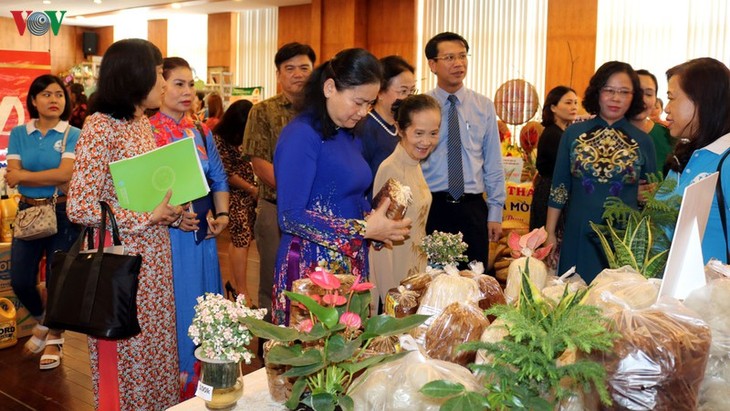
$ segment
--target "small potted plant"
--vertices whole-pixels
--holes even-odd
[[[234,303],[219,294],[208,293],[198,298],[192,323],[187,332],[198,347],[194,354],[201,362],[201,370],[199,394],[206,402],[207,409],[226,409],[234,406],[243,393],[243,386],[240,367],[241,360],[249,364],[254,355],[248,348],[252,338],[251,331],[240,321],[245,318],[263,319],[267,309],[251,309],[246,306],[244,295],[239,295]]]
[[[286,296],[295,304],[302,304],[309,312],[309,317],[292,328],[278,327],[255,318],[248,317],[241,320],[256,336],[277,341],[283,343],[272,347],[265,356],[265,362],[290,367],[282,376],[296,378],[286,405],[290,409],[303,406],[316,411],[353,408],[353,402],[346,392],[355,374],[381,362],[395,358],[400,354],[377,354],[368,349],[381,337],[388,337],[401,334],[425,321],[428,316],[416,315],[400,318],[383,315],[369,318],[371,296],[369,291],[374,285],[356,278],[352,286],[341,295],[338,291],[341,285],[338,277],[319,267],[308,276],[312,282],[326,291],[324,296],[311,296],[286,291]]]
[[[461,232],[454,234],[438,231],[434,231],[433,233],[424,237],[421,244],[422,250],[426,253],[430,266],[434,268],[442,268],[448,265],[456,265],[457,262],[463,261],[467,261],[467,257],[463,254],[466,250],[468,246],[463,240],[463,235]]]

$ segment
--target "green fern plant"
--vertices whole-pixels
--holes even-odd
[[[580,304],[587,290],[569,294],[566,288],[559,302],[553,305],[542,297],[539,291],[529,279],[529,268],[522,272],[522,285],[518,305],[496,305],[485,312],[503,320],[509,332],[508,336],[498,343],[472,342],[461,345],[460,350],[473,350],[484,349],[492,360],[490,364],[470,365],[470,369],[487,374],[485,390],[478,392],[469,392],[460,384],[442,381],[429,382],[420,391],[426,395],[447,399],[440,410],[481,410],[486,409],[509,410],[513,409],[552,410],[555,406],[549,399],[558,402],[571,396],[576,388],[588,391],[594,386],[603,404],[609,405],[611,400],[605,384],[605,370],[603,366],[587,359],[579,359],[572,363],[562,364],[558,359],[568,351],[587,353],[610,350],[617,335],[607,330],[607,320],[598,307]]]
[[[594,223],[589,223],[598,236],[609,263],[610,268],[618,268],[628,265],[648,279],[661,276],[665,267],[668,256],[668,248],[657,252],[654,247],[654,233],[651,222],[651,218],[647,215],[637,222],[635,215],[630,215],[625,228],[621,234],[614,227],[610,221],[607,225],[609,236],[604,235],[602,228]]]
[[[650,225],[654,240],[653,248],[656,252],[668,249],[672,241],[665,233],[673,229],[677,219],[682,196],[672,194],[678,182],[673,179],[665,180],[660,172],[655,174],[648,174],[647,179],[649,190],[644,194],[646,201],[641,209],[637,209],[627,204],[619,197],[608,197],[604,203],[604,212],[602,216],[608,223],[612,223],[615,231],[623,237],[623,231],[631,216],[637,221],[641,221],[645,217],[649,217]],[[598,225],[602,233],[608,237],[607,225]]]

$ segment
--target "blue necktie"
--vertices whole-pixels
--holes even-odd
[[[450,104],[448,115],[448,139],[447,143],[448,191],[452,198],[457,200],[464,194],[464,182],[462,160],[462,145],[460,135],[459,121],[456,107],[457,97],[454,95],[449,95],[448,100]]]

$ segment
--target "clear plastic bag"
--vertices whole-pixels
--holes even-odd
[[[701,410],[730,410],[730,279],[723,276],[718,279],[711,281],[703,287],[692,291],[683,303],[689,308],[696,312],[710,327],[712,334],[712,343],[704,380],[700,389],[700,397],[699,401]]]
[[[711,336],[708,325],[674,299],[659,303],[647,309],[618,311],[609,317],[613,320],[612,331],[622,334],[614,343],[613,349],[602,354],[596,354],[594,358],[605,366],[607,373],[607,385],[614,404],[607,410],[693,410],[697,409],[699,388],[702,381],[710,350]]]
[[[411,331],[411,335],[421,344],[423,344],[425,332],[428,327],[443,310],[447,306],[455,302],[477,302],[481,294],[477,282],[470,278],[460,276],[458,270],[454,267],[446,266],[447,272],[436,277],[432,280],[420,301],[419,307],[417,311],[418,314],[431,315],[431,317],[418,327]]]
[[[479,383],[469,370],[457,364],[429,358],[417,351],[412,351],[403,357],[371,368],[362,375],[354,380],[350,387],[348,394],[354,401],[356,411],[438,411],[445,399],[434,398],[423,395],[419,391],[426,383],[437,380],[446,380],[463,384],[467,390],[476,391],[480,389]]]
[[[427,329],[425,336],[425,344],[426,354],[432,358],[453,362],[464,366],[475,361],[476,352],[462,351],[456,352],[456,348],[466,342],[479,340],[483,332],[489,325],[489,321],[477,305],[471,302],[466,303],[456,302],[446,307]]]
[[[656,302],[661,282],[657,279],[647,279],[627,266],[617,269],[604,269],[591,283],[591,288],[582,302],[587,305],[594,305],[602,308],[604,315],[608,316],[625,309],[639,310],[650,307]]]

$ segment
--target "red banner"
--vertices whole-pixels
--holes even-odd
[[[50,73],[50,52],[44,52],[5,50],[0,50],[0,162],[4,163],[6,158],[9,134],[12,128],[29,120],[27,109],[25,104],[29,87],[33,80],[40,75]]]

